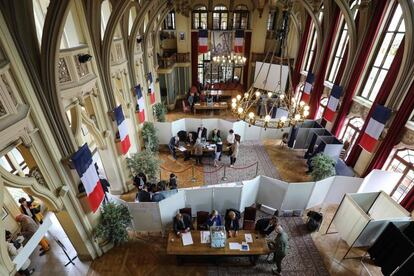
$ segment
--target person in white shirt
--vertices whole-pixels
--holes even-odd
[[[5,233],[5,237],[6,239],[8,252],[11,259],[14,259],[22,249],[23,248],[22,244],[21,244],[24,239],[23,237],[19,237],[14,241],[13,242],[12,237],[11,232],[10,232],[6,230]],[[29,267],[31,263],[30,259],[27,259],[22,266],[19,271],[20,275],[28,276],[32,274],[36,270],[34,269],[29,269]]]
[[[227,137],[227,142],[229,149],[229,156],[233,155],[232,154],[232,146],[234,143],[235,139],[235,135],[233,130],[231,129],[230,128],[229,133]]]

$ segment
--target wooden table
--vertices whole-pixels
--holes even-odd
[[[240,230],[237,237],[227,238],[226,245],[224,248],[211,248],[210,243],[201,243],[200,231],[191,231],[193,241],[192,245],[183,246],[181,238],[172,233],[170,233],[168,237],[167,252],[168,255],[176,255],[178,263],[182,262],[184,257],[197,256],[209,256],[222,257],[241,256],[248,257],[253,265],[255,265],[256,261],[260,255],[266,255],[270,253],[267,243],[264,237],[254,231]],[[230,250],[229,247],[229,242],[234,242],[241,243],[246,240],[244,235],[244,234],[252,233],[253,243],[249,243],[250,251]]]
[[[205,102],[201,102],[203,103],[198,103],[194,104],[194,114],[196,114],[196,111],[199,110],[224,110],[228,109],[228,105],[227,102],[215,102],[212,104],[208,104]]]

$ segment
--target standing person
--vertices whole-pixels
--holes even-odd
[[[177,189],[178,185],[178,183],[176,175],[173,173],[170,174],[169,183],[169,188],[172,189]]]
[[[255,229],[257,231],[261,234],[265,235],[269,235],[276,227],[278,223],[278,220],[276,216],[272,216],[271,218],[264,218],[260,219],[256,222]]]
[[[230,128],[229,133],[227,137],[227,142],[229,149],[229,156],[233,155],[232,154],[232,146],[234,143],[235,139],[235,135],[233,130],[231,129]]]
[[[196,165],[202,165],[203,146],[201,143],[201,139],[199,137],[196,141],[196,144],[194,146],[194,153],[196,160]]]
[[[232,153],[230,159],[230,167],[232,167],[233,168],[235,163],[238,156],[240,143],[240,136],[237,136],[231,148]]]
[[[19,199],[20,207],[22,214],[24,214],[31,217],[32,219],[40,224],[44,223],[43,222],[43,216],[40,209],[40,204],[37,203],[32,196],[29,196],[30,200],[31,201],[28,201],[23,197]]]
[[[177,136],[173,136],[170,140],[168,145],[170,152],[175,160],[177,160],[176,152],[176,148],[178,145],[179,141],[179,137]]]
[[[147,183],[147,178],[146,176],[142,171],[135,176],[133,180],[133,184],[138,190],[143,188]]]
[[[39,227],[34,220],[30,217],[26,215],[22,214],[18,215],[15,219],[18,223],[20,223],[21,228],[20,232],[23,237],[28,240],[33,236],[38,229]],[[41,251],[40,256],[43,256],[46,252],[50,250],[49,243],[46,238],[43,237],[39,244],[41,247]]]
[[[219,159],[220,161],[223,145],[220,137],[218,137],[216,144],[215,150],[214,167],[217,167],[218,165]]]
[[[13,260],[23,248],[21,244],[18,240],[13,241],[12,238],[11,232],[10,232],[6,230],[5,233],[5,237],[7,244],[8,252],[11,259]],[[28,258],[23,264],[18,272],[22,275],[27,276],[32,275],[35,270],[36,269],[29,269],[29,267],[31,263],[30,259]]]
[[[277,275],[281,275],[280,274],[282,270],[281,264],[283,259],[286,255],[287,253],[288,239],[288,235],[280,225],[278,225],[275,229],[276,234],[277,234],[275,239],[274,242],[270,242],[269,246],[272,250],[273,248],[274,255],[273,260],[276,265],[276,270],[274,267],[272,270],[273,274]]]
[[[220,131],[216,129],[214,129],[212,133],[211,141],[214,143],[217,143],[218,139],[221,138],[220,135]]]
[[[100,171],[98,166],[95,162],[95,168],[97,172],[100,182],[102,189],[104,192],[104,198],[103,202],[104,204],[109,203],[109,200],[107,196],[107,193],[109,193],[109,189],[110,185],[108,181],[105,177]]]
[[[194,104],[194,93],[191,92],[187,100],[191,109],[191,112],[193,112]]]

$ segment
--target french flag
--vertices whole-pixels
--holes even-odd
[[[96,212],[102,202],[104,198],[104,192],[102,188],[98,174],[94,165],[91,152],[86,142],[83,146],[78,149],[71,157],[72,162],[83,184],[88,198],[88,202],[93,212]]]
[[[391,115],[391,110],[388,108],[378,104],[375,108],[361,139],[359,145],[367,151],[372,153],[374,150],[378,140],[384,128],[387,121]]]
[[[199,30],[198,37],[198,52],[201,53],[207,53],[208,51],[208,30]]]
[[[237,53],[243,53],[244,43],[244,30],[237,30],[235,31],[234,48],[234,52]]]
[[[302,99],[300,100],[306,101],[304,102],[309,103],[310,97],[311,92],[313,87],[314,79],[315,78],[313,73],[309,72],[308,73],[305,83],[302,95]]]
[[[149,89],[148,88],[150,95],[150,103],[153,104],[155,103],[155,91],[153,79],[151,71],[150,73],[148,73]]]
[[[327,121],[332,122],[336,113],[339,102],[342,92],[342,87],[337,85],[333,85],[331,92],[331,94],[328,102],[327,107],[325,110],[324,117]]]
[[[138,85],[134,87],[136,88],[135,89],[137,100],[137,104],[139,113],[139,117],[140,123],[143,123],[145,120],[145,111],[144,109],[145,105],[145,101],[142,92],[141,87],[142,86]]]
[[[121,142],[121,146],[122,154],[126,154],[128,151],[131,145],[129,136],[128,132],[128,128],[127,121],[126,121],[122,110],[122,106],[120,105],[114,109],[115,117],[117,124],[119,132]]]

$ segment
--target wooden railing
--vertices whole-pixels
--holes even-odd
[[[171,68],[176,63],[185,63],[190,62],[190,53],[175,53],[168,57],[160,57],[158,58],[158,62],[159,68]]]

